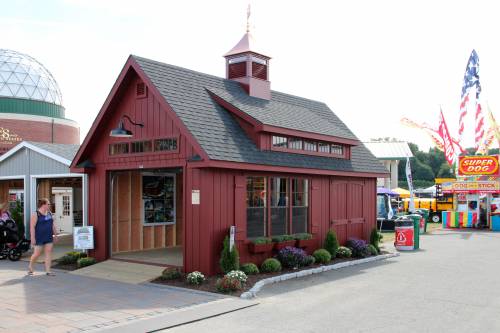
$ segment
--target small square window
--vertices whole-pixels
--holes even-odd
[[[332,144],[331,147],[331,153],[337,155],[344,155],[344,147],[340,145]]]
[[[109,145],[109,155],[115,155],[124,154],[128,154],[129,152],[129,147],[128,143],[115,143]]]
[[[291,149],[295,149],[302,150],[303,148],[303,141],[302,139],[294,138],[290,138],[289,141],[289,148]]]
[[[311,141],[305,140],[304,143],[304,150],[309,151],[317,151],[317,143],[315,141]]]
[[[288,141],[287,137],[275,136],[273,136],[272,139],[273,147],[286,148],[287,148],[288,144]]]
[[[154,150],[157,151],[177,151],[177,139],[175,138],[167,138],[165,139],[159,139],[155,140],[155,146]]]

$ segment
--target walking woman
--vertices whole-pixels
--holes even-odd
[[[38,201],[38,207],[36,213],[33,213],[31,217],[30,225],[31,245],[35,248],[29,264],[28,275],[33,275],[34,272],[33,267],[41,253],[43,249],[45,256],[45,267],[46,275],[50,276],[54,276],[55,274],[51,272],[52,251],[53,247],[54,236],[57,236],[57,230],[49,207],[50,203],[49,200],[44,198]]]

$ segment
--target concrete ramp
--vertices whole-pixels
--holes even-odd
[[[100,263],[70,272],[72,274],[109,280],[122,282],[126,283],[137,284],[148,282],[160,276],[165,267],[144,264],[132,263],[110,259]]]

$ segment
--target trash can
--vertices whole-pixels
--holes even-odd
[[[422,215],[426,222],[429,221],[429,217],[430,213],[429,209],[425,208],[420,208],[415,210],[415,213]]]
[[[415,224],[413,219],[408,216],[403,216],[396,219],[395,224],[395,239],[394,244],[395,248],[399,251],[406,251],[415,249]]]

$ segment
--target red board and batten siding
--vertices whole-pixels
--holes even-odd
[[[205,169],[188,168],[187,178],[188,182],[186,190],[189,193],[193,189],[200,190],[200,205],[192,205],[189,198],[186,216],[186,243],[184,248],[185,260],[185,271],[200,270],[208,274],[219,272],[219,258],[223,240],[232,224],[236,226],[235,240],[239,251],[241,263],[248,262],[261,263],[266,257],[262,255],[254,255],[248,252],[248,241],[246,237],[246,179],[248,175],[276,176],[276,173],[248,173],[244,171],[205,168]],[[342,244],[350,237],[367,239],[370,231],[375,226],[376,216],[376,178],[339,177],[323,176],[310,176],[301,174],[296,176],[310,178],[310,199],[309,228],[311,233],[322,242],[330,228],[336,231]],[[292,178],[294,174],[281,174]]]
[[[146,98],[136,98],[136,84],[141,81],[133,71],[126,76],[121,88],[117,90],[116,99],[109,103],[109,109],[88,144],[92,147],[82,160],[89,159],[96,165],[95,169],[88,170],[89,176],[89,198],[88,207],[90,224],[95,228],[95,250],[93,255],[99,260],[109,259],[110,251],[109,235],[112,231],[110,224],[109,194],[110,188],[110,175],[111,171],[124,170],[174,168],[181,168],[185,170],[186,160],[196,154],[201,154],[193,146],[183,132],[177,125],[172,112],[165,107],[164,102],[149,90]],[[151,140],[172,137],[178,138],[178,152],[161,152],[132,154],[109,156],[109,144],[119,142],[131,142],[145,140]],[[109,132],[118,125],[121,116],[127,114],[135,121],[144,123],[144,128],[134,127],[125,120],[125,127],[134,133],[133,138],[109,138]]]

